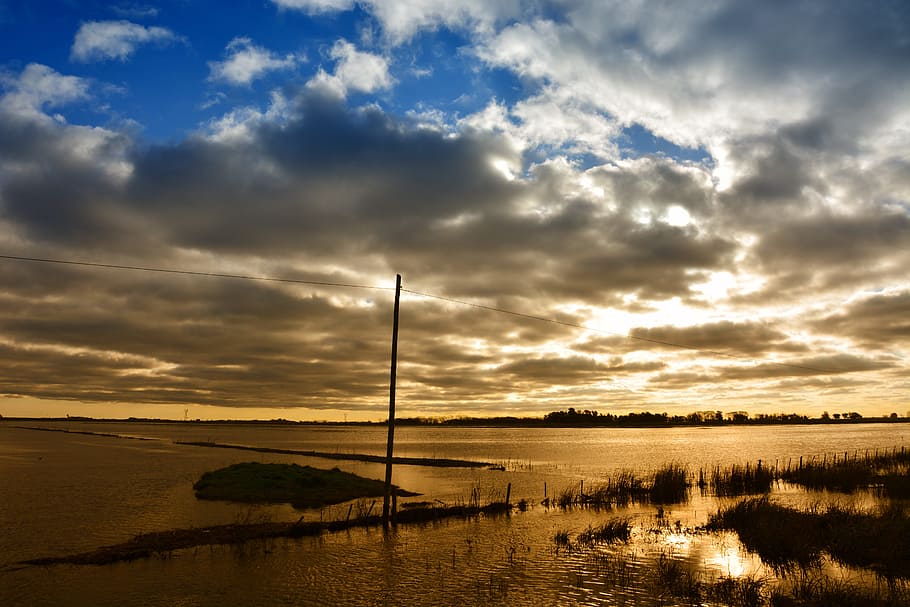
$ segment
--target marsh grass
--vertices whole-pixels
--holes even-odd
[[[658,504],[681,503],[687,501],[690,484],[688,471],[682,465],[672,463],[661,468],[650,476],[642,477],[629,470],[623,470],[616,472],[604,481],[591,487],[588,493],[574,487],[568,487],[559,492],[554,500],[554,504],[564,509],[574,506],[588,506],[596,508],[604,508],[623,507],[638,503],[654,503]]]
[[[809,462],[803,466],[781,472],[781,479],[791,483],[799,485],[811,490],[827,490],[848,493],[852,493],[873,484],[875,477],[874,470],[864,461],[848,461],[837,463],[823,463]]]
[[[559,507],[565,509],[578,503],[578,495],[573,488],[565,488],[556,496],[555,502]]]
[[[764,580],[750,576],[724,576],[705,586],[703,594],[709,600],[725,605],[740,607],[760,607],[766,603],[766,589],[767,585]]]
[[[630,538],[632,528],[630,522],[626,519],[616,518],[607,521],[599,526],[590,526],[578,535],[577,540],[579,543],[588,546],[599,543],[605,543],[610,544],[618,542],[628,542]]]
[[[685,599],[692,605],[699,605],[701,601],[702,589],[703,584],[697,571],[693,570],[680,559],[666,551],[662,551],[654,565],[653,572],[654,577],[653,585],[659,597],[679,597]]]
[[[779,571],[791,570],[794,566],[804,568],[818,564],[823,553],[844,565],[869,569],[888,579],[910,578],[910,521],[901,507],[890,507],[873,514],[832,506],[823,511],[803,512],[773,503],[766,497],[744,500],[711,516],[706,530],[734,530],[748,549],[758,554],[764,562]]]
[[[867,488],[873,488],[885,497],[904,498],[910,497],[910,452],[902,448],[860,456],[856,454],[851,458],[845,453],[842,457],[834,456],[830,459],[826,457],[821,461],[814,459],[804,464],[782,471],[780,475],[781,479],[804,487],[811,490],[827,490],[848,493]]]
[[[715,467],[710,474],[700,473],[700,485],[703,491],[708,489],[715,495],[719,497],[726,497],[767,493],[771,491],[775,478],[774,471],[759,462],[755,467],[750,464],[743,466],[734,464],[726,467]]]
[[[658,470],[654,475],[650,487],[649,496],[651,503],[666,504],[681,503],[687,501],[689,488],[688,473],[685,467],[679,464],[671,463]]]
[[[834,579],[823,575],[803,572],[794,579],[788,580],[770,590],[768,604],[772,607],[891,607],[910,604],[910,589],[906,584],[896,583],[884,587],[880,586],[858,585],[842,579]]]

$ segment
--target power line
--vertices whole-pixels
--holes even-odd
[[[590,327],[581,324],[540,316],[515,311],[456,299],[444,296],[402,288],[403,292],[422,297],[446,301],[452,303],[533,320],[580,329],[587,331],[682,349],[738,360],[752,360],[733,354],[700,348],[700,347],[628,334],[624,334]],[[769,364],[828,374],[836,373],[836,371],[803,365],[774,361],[768,361]]]
[[[395,287],[386,287],[348,283],[294,279],[265,276],[257,276],[140,266],[8,255],[0,254],[0,259],[110,269],[233,279],[255,281],[273,282],[319,286],[379,290],[395,290]],[[409,289],[402,287],[401,291],[420,297],[439,300],[459,305],[572,328],[675,348],[688,350],[736,360],[751,360],[734,354],[701,348],[696,346],[593,328],[581,324],[461,300],[449,297]],[[769,364],[819,373],[832,374],[838,371],[803,365],[768,360]]]
[[[300,284],[319,286],[382,290],[394,290],[394,287],[386,287],[346,283],[342,283],[262,276],[256,276],[162,268],[101,263],[67,260],[6,255],[0,254],[0,259],[89,267],[184,275],[224,278],[244,280]]]

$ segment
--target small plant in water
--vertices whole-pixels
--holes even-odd
[[[656,472],[652,481],[650,491],[650,498],[652,502],[665,504],[672,503],[680,503],[686,501],[689,487],[687,470],[681,464],[668,464]]]
[[[569,547],[569,532],[566,530],[560,530],[555,533],[554,540],[557,548],[562,547]]]
[[[622,519],[612,519],[597,527],[590,526],[584,531],[578,535],[578,542],[582,544],[589,545],[600,542],[601,543],[627,542],[631,535],[631,526],[628,520]]]
[[[577,496],[575,492],[572,488],[566,488],[560,492],[556,499],[556,504],[561,508],[565,509],[575,504],[577,500]]]

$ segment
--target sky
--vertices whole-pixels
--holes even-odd
[[[902,1],[402,0],[299,0],[126,2],[0,2],[0,257],[0,415],[333,420],[381,420],[387,416],[395,275],[402,275],[397,394],[397,416],[538,415],[571,407],[610,413],[715,411],[910,414],[910,5]],[[284,279],[269,281],[28,261],[12,257]]]

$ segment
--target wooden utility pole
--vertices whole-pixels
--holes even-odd
[[[397,354],[399,319],[399,307],[401,287],[401,276],[396,274],[396,288],[395,292],[391,356],[388,427],[388,434],[385,479],[385,491],[383,505],[383,516],[382,521],[384,529],[388,529],[390,517],[390,500],[392,493],[392,468],[394,433],[396,380]]]

